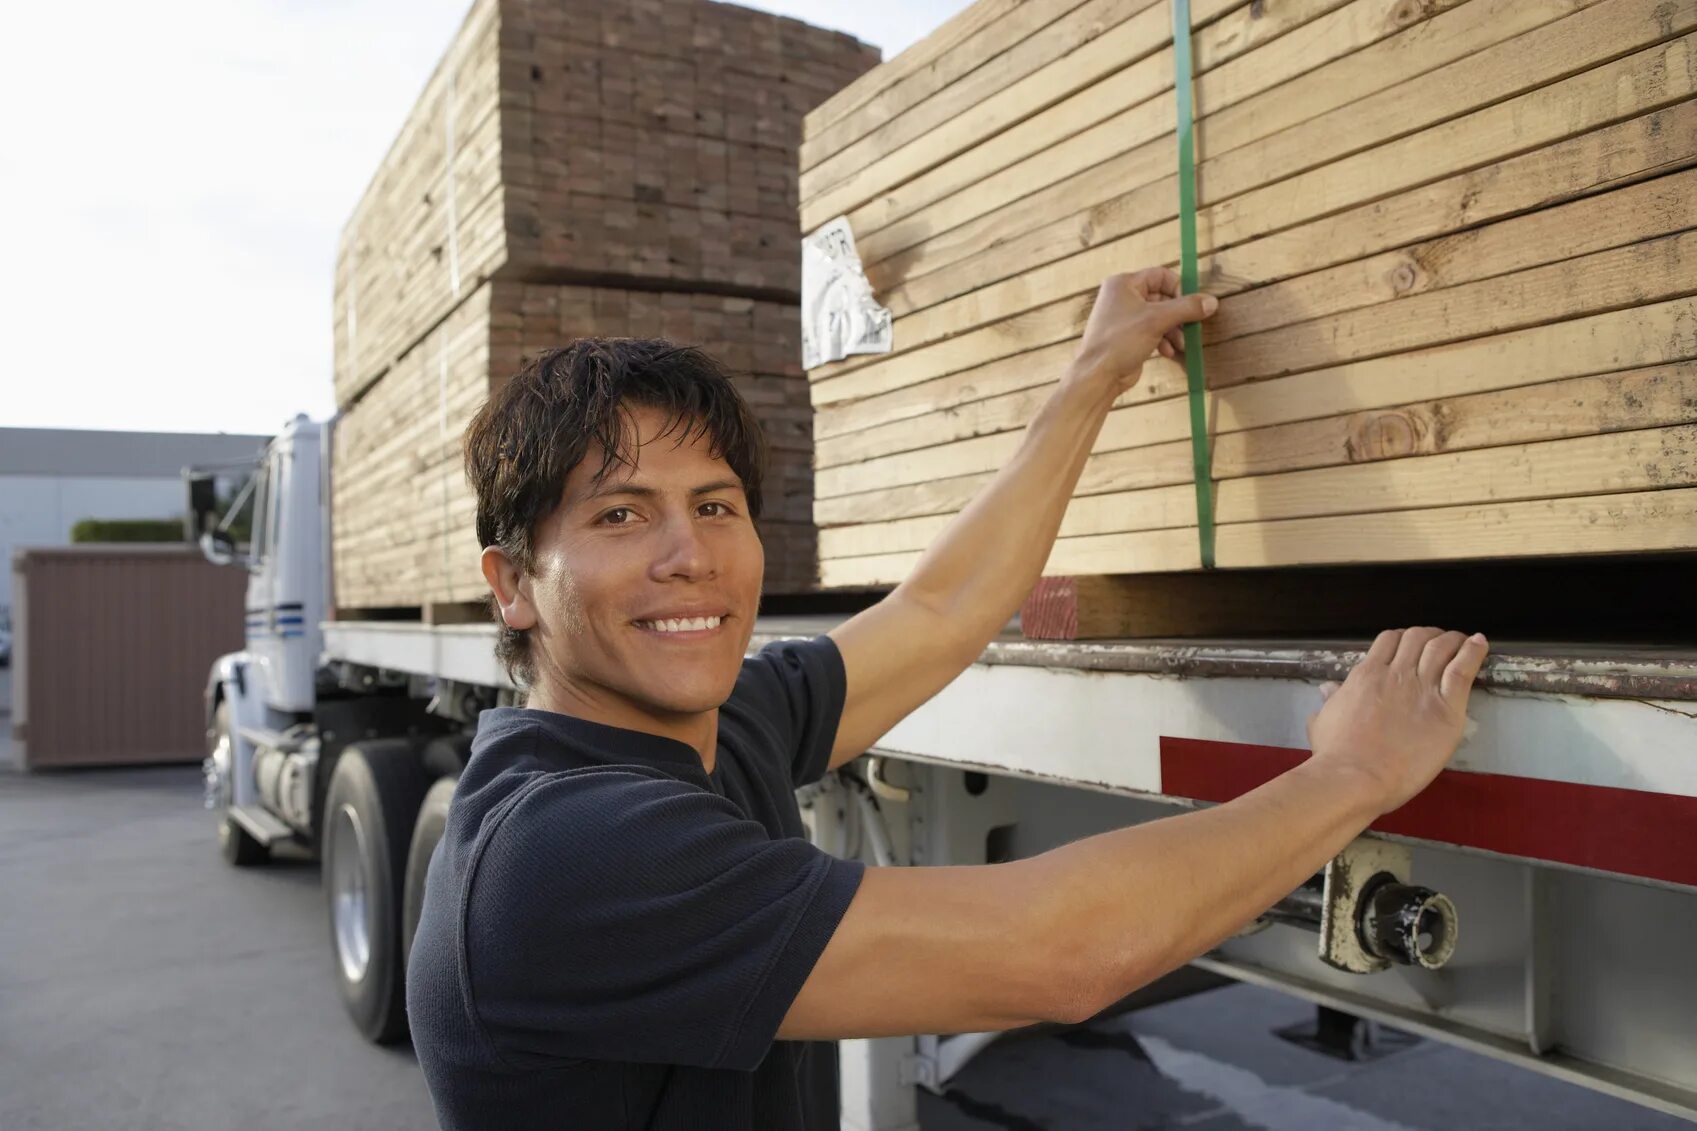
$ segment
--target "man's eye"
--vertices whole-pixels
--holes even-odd
[[[630,508],[624,507],[618,507],[611,510],[602,515],[600,521],[605,524],[612,525],[621,525],[628,524],[628,520],[631,514]]]
[[[733,513],[727,504],[719,501],[710,501],[702,504],[702,508],[718,508],[718,510],[709,514],[710,517],[716,517],[729,515]]]

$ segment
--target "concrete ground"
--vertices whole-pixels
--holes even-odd
[[[0,888],[7,900],[0,926],[0,1128],[4,1131],[293,1131],[392,1131],[436,1125],[411,1049],[374,1049],[355,1035],[335,994],[316,866],[300,861],[239,873],[219,859],[196,768],[183,766],[25,775],[12,769],[5,738],[0,737]],[[949,1096],[920,1098],[924,1131],[1126,1131],[1137,1128],[1400,1131],[1445,1128],[1671,1130],[1691,1125],[1443,1046],[1424,1042],[1374,1064],[1345,1064],[1288,1044],[1270,1031],[1311,1018],[1309,1007],[1276,993],[1236,985],[1068,1034],[1004,1040],[968,1066]]]
[[[437,1125],[411,1048],[379,1049],[366,1044],[346,1020],[334,986],[317,867],[303,860],[240,873],[219,858],[210,815],[200,807],[199,769],[175,766],[26,775],[0,768],[0,887],[8,904],[0,928],[0,1129],[7,1131],[296,1131],[393,1131]]]

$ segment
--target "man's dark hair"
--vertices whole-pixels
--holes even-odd
[[[762,430],[725,370],[704,351],[659,339],[584,338],[530,358],[520,372],[495,390],[464,432],[465,471],[476,496],[476,533],[481,547],[498,546],[526,573],[535,573],[534,528],[558,507],[570,471],[599,449],[602,460],[593,477],[597,484],[617,467],[633,465],[627,418],[631,407],[655,408],[666,415],[666,432],[682,444],[707,436],[713,457],[723,458],[743,483],[751,518],[759,518],[765,454]],[[534,684],[535,670],[528,633],[500,623],[496,654],[516,683]]]

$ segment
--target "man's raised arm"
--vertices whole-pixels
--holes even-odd
[[[930,546],[907,579],[880,602],[830,632],[843,657],[848,690],[831,757],[832,769],[855,757],[969,666],[1013,615],[1041,573],[1086,460],[1112,402],[1139,379],[1144,361],[1157,351],[1167,357],[1179,356],[1182,324],[1211,315],[1218,303],[1211,295],[1180,296],[1177,272],[1159,268],[1110,277],[1102,284],[1076,356],[1055,391],[1030,423],[1017,453]]]

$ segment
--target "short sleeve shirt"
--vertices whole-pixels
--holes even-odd
[[[745,661],[732,695],[720,710],[715,769],[707,774],[696,751],[682,742],[544,711],[505,707],[483,712],[430,872],[406,982],[413,1041],[443,1127],[451,1131],[510,1131],[546,1128],[815,1130],[839,1126],[836,1045],[775,1040],[778,1027],[852,899],[863,865],[829,856],[806,841],[794,790],[826,772],[846,690],[841,656],[828,636],[769,645]]]

